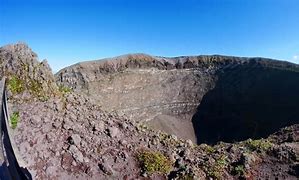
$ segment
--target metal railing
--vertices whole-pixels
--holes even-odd
[[[5,78],[3,78],[0,84],[0,100],[1,104],[0,125],[0,132],[1,136],[0,141],[1,145],[0,150],[1,148],[0,161],[0,179],[15,180],[30,180],[32,179],[31,175],[27,169],[25,168],[20,167],[17,159],[14,152],[9,133],[9,121],[10,123],[9,117],[7,101],[7,98],[5,82]]]

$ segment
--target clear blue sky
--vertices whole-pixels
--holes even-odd
[[[0,46],[20,41],[25,42],[39,55],[40,59],[47,58],[54,71],[71,64],[84,60],[96,59],[130,53],[137,53],[141,52],[154,55],[168,56],[214,54],[218,54],[242,56],[258,56],[275,58],[299,63],[299,0],[168,0],[80,0],[0,0]]]

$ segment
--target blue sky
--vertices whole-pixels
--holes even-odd
[[[168,0],[60,0],[0,0],[0,46],[20,41],[25,42],[39,55],[40,59],[47,59],[52,68],[55,72],[61,68],[79,61],[97,59],[131,53],[145,53],[153,55],[168,56],[215,54],[242,56],[259,56],[286,60],[299,63],[299,0],[293,0]]]

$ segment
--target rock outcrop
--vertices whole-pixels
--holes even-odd
[[[15,95],[15,99],[22,99],[26,101],[30,100],[33,98],[41,99],[45,100],[52,96],[57,95],[58,89],[51,69],[46,60],[39,62],[37,54],[32,51],[25,43],[17,43],[19,44],[9,45],[0,48],[0,77],[6,76],[8,78],[7,81],[9,87],[10,93]]]

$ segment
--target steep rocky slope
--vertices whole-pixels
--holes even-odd
[[[294,124],[299,122],[299,107],[295,104],[299,101],[297,93],[299,88],[299,66],[285,62],[259,58],[243,58],[224,56],[195,56],[170,58],[149,56],[144,54],[134,54],[114,58],[80,63],[66,68],[56,74],[57,82],[73,89],[77,92],[84,93],[96,100],[105,110],[125,115],[135,121],[145,123],[151,127],[196,142],[216,143],[220,141],[232,142],[239,140],[244,140],[251,137],[256,138],[265,137],[283,127]]]
[[[46,102],[34,102],[18,106],[20,113],[21,120],[18,125],[15,137],[20,152],[30,171],[36,179],[185,179],[205,179],[209,177],[216,179],[236,179],[240,178],[255,179],[295,179],[299,177],[298,167],[299,147],[299,129],[298,125],[283,129],[265,140],[249,140],[235,144],[223,143],[213,146],[203,144],[198,146],[188,141],[181,140],[174,136],[156,132],[136,125],[129,120],[103,111],[97,105],[90,103],[88,98],[68,93],[63,101],[55,100],[50,100]],[[149,152],[148,163],[146,167],[140,159],[140,153]],[[164,160],[156,157],[158,153],[162,153],[168,159]],[[163,170],[165,164],[169,164],[169,169]]]
[[[82,94],[78,94],[79,86],[83,92],[88,83],[79,81],[75,85],[76,76],[67,86],[75,88],[73,93],[67,87],[58,88],[53,80],[53,76],[48,68],[40,70],[42,74],[48,74],[44,78],[46,82],[41,80],[39,84],[45,84],[45,88],[37,95],[27,83],[23,83],[21,75],[2,66],[1,72],[7,72],[10,95],[10,111],[19,113],[19,121],[14,132],[14,138],[20,155],[35,179],[206,179],[210,178],[217,179],[238,179],[242,178],[253,179],[297,179],[299,175],[299,128],[296,124],[279,130],[265,139],[252,140],[250,139],[235,143],[219,143],[213,146],[203,144],[197,145],[188,140],[181,139],[174,135],[166,134],[139,124],[140,118],[135,121],[115,113],[105,111],[105,104],[99,105],[99,99]],[[217,56],[215,59],[208,58],[197,66],[201,73],[205,72],[211,76],[197,78],[208,86],[203,88],[203,92],[213,88],[217,89],[218,85],[213,81],[221,78],[217,73],[224,71],[228,62],[238,65],[246,64],[245,61],[229,57],[225,60]],[[21,55],[23,51],[35,54],[25,45],[16,44],[9,47],[15,51],[8,51],[0,47],[0,55],[1,63],[8,61],[16,72],[23,67],[18,65],[19,61],[23,62],[28,61],[27,65],[31,66],[39,63],[36,56],[31,58]],[[119,65],[114,67],[106,65],[101,70],[105,76],[113,72],[117,75],[123,71],[130,63],[126,62],[123,66]],[[193,74],[174,70],[174,74],[179,73],[175,77],[179,79],[180,73],[185,73],[187,79],[199,72],[190,70]],[[189,87],[200,89],[196,86],[191,86],[186,82],[184,91],[180,89],[180,93],[187,91],[195,94]],[[165,108],[162,112],[170,112],[169,122],[173,121],[173,117],[178,117],[177,114],[173,115],[173,110]],[[39,79],[29,73],[23,81],[28,82]],[[197,105],[193,106],[187,104],[185,109],[192,109],[193,113],[198,114]],[[187,98],[187,94],[173,95],[169,92],[169,96],[175,98]],[[292,68],[295,66],[284,67],[289,64],[283,63],[277,67],[270,66],[275,69],[283,67],[284,69]],[[132,68],[141,67],[142,61],[136,60]],[[206,93],[197,99],[202,102],[200,107],[206,99]],[[155,69],[149,71],[158,71],[166,66],[157,65]],[[40,94],[47,94],[47,98],[40,98]],[[188,79],[180,80],[177,87]],[[87,77],[82,73],[78,73],[78,77]],[[13,91],[20,86],[23,91]],[[183,62],[179,58],[174,62]],[[177,108],[184,112],[184,108]],[[15,83],[15,78],[20,80]],[[18,56],[20,58],[8,58]],[[160,76],[162,80],[166,76]],[[19,70],[23,73],[27,71]],[[198,83],[195,78],[194,83]],[[107,107],[109,102],[107,98]],[[148,67],[152,68],[152,64]]]
[[[8,45],[0,48],[0,77],[6,76],[10,82],[8,85],[11,91],[10,92],[16,96],[14,96],[17,100],[21,96],[23,97],[21,99],[26,101],[34,98],[44,100],[48,99],[50,96],[54,96],[58,94],[58,89],[53,75],[51,69],[46,60],[39,62],[36,54],[25,43],[19,43],[14,45]]]
[[[213,146],[202,144],[198,146],[189,141],[181,140],[174,136],[150,130],[143,126],[139,126],[122,117],[102,111],[100,107],[91,103],[87,97],[74,94],[66,94],[64,99],[52,99],[45,102],[33,102],[17,106],[20,113],[21,120],[18,125],[15,137],[19,150],[30,171],[36,179],[182,179],[186,178],[193,179],[204,179],[210,177],[217,179],[259,178],[264,179],[295,179],[299,176],[298,168],[299,146],[299,129],[298,125],[283,129],[265,140],[249,140],[233,144],[223,143]],[[144,166],[143,161],[139,157],[145,152],[150,152],[148,166]],[[162,153],[166,160],[156,157],[158,153]],[[164,164],[169,164],[169,169],[163,170]]]

